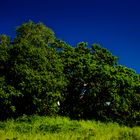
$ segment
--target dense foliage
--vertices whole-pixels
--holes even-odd
[[[17,117],[24,114],[30,115],[34,114],[45,115],[55,115],[57,114],[67,116],[76,119],[84,118],[85,119],[95,119],[105,121],[116,121],[120,123],[131,125],[140,125],[140,76],[135,71],[117,63],[118,58],[106,49],[97,44],[93,44],[90,48],[87,43],[83,42],[78,43],[76,47],[71,46],[65,42],[56,38],[52,30],[41,23],[36,24],[30,21],[19,26],[16,31],[16,36],[14,40],[11,40],[7,35],[0,35],[0,119],[5,119],[11,117]]]

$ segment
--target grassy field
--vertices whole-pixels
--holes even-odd
[[[82,120],[78,121],[74,120],[70,120],[69,118],[61,117],[44,117],[34,116],[30,117],[24,116],[14,120],[8,120],[4,122],[0,122],[0,140],[140,140],[140,127],[135,127],[131,128],[123,126],[119,126],[118,124],[112,123],[104,123],[93,121],[86,121]]]

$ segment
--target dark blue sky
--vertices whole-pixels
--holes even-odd
[[[46,25],[54,30],[56,37],[62,39],[70,44],[74,46],[81,41],[89,42],[89,46],[94,43],[99,43],[104,47],[108,49],[115,55],[119,57],[119,63],[128,67],[135,69],[137,73],[140,73],[140,68],[139,64],[140,56],[140,1],[138,0],[3,0],[0,4],[0,34],[6,34],[12,37],[15,35],[15,30],[17,26],[29,20],[31,20],[36,23],[40,21]]]

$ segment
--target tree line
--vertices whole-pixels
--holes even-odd
[[[16,28],[16,37],[12,40],[6,35],[0,35],[0,119],[15,118],[24,114],[29,115],[37,114],[40,115],[58,115],[67,116],[74,119],[94,119],[104,121],[114,121],[121,124],[134,125],[140,125],[140,75],[135,72],[134,70],[121,65],[118,62],[118,57],[114,56],[110,51],[102,47],[98,44],[93,44],[90,48],[86,42],[81,42],[76,45],[78,46],[73,47],[62,40],[56,38],[53,31],[42,23],[35,23],[31,21],[27,22]]]

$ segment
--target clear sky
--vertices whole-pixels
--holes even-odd
[[[128,67],[136,70],[136,72],[140,74],[140,66],[139,62],[140,58],[140,0],[0,0],[0,34],[6,34],[14,38],[16,27],[27,21],[31,20],[36,23],[41,21],[47,26],[53,29],[57,38],[59,38],[74,46],[79,42],[84,41],[89,43],[89,46],[94,43],[99,43],[104,47],[108,49],[115,55],[119,57],[119,63]]]

